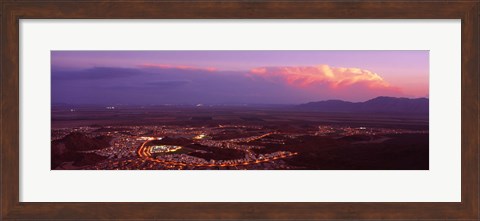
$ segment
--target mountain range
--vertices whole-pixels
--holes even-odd
[[[429,98],[416,98],[414,99],[406,98],[386,97],[382,96],[363,102],[351,102],[339,100],[330,100],[314,102],[305,103],[297,106],[297,108],[310,111],[329,112],[352,112],[375,113],[398,113],[421,114],[429,114]]]

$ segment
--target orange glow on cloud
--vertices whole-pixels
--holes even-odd
[[[198,67],[183,65],[178,65],[160,64],[152,64],[149,63],[140,65],[141,67],[150,68],[155,68],[168,69],[172,69],[191,70],[200,70],[214,72],[212,71],[217,71],[217,69],[213,67],[208,67],[204,68],[202,67]]]
[[[315,87],[317,85],[327,85],[333,89],[340,89],[355,85],[363,85],[370,89],[385,89],[400,92],[399,88],[393,87],[381,77],[377,74],[367,70],[355,68],[331,67],[327,65],[320,65],[316,66],[305,66],[283,67],[261,67],[250,70],[250,76],[257,76],[270,81],[277,81],[284,82],[288,85],[303,88]]]

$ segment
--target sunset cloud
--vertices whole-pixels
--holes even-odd
[[[317,66],[302,66],[280,67],[263,67],[251,69],[249,74],[254,77],[259,77],[269,81],[278,82],[283,82],[291,86],[303,88],[308,88],[322,86],[327,86],[333,89],[340,89],[359,85],[364,86],[370,89],[380,89],[399,90],[397,87],[393,87],[380,76],[377,74],[368,70],[357,68],[333,67],[326,65],[319,65]]]
[[[197,70],[208,71],[212,72],[217,70],[217,69],[213,67],[209,67],[203,68],[205,67],[197,67],[185,65],[179,65],[161,64],[153,64],[148,63],[140,65],[140,67],[147,68],[154,68],[167,69],[171,69],[190,70]]]
[[[80,70],[52,70],[52,99],[59,103],[67,103],[73,100],[82,103],[123,103],[126,99],[131,104],[186,104],[196,104],[200,103],[219,104],[241,103],[246,104],[298,104],[321,100],[336,99],[351,101],[363,101],[380,96],[402,96],[402,92],[395,86],[391,86],[380,76],[370,71],[356,68],[338,68],[325,65],[316,66],[264,67],[241,71],[227,71],[223,70],[209,71],[193,67],[177,68],[171,65],[157,65],[132,68],[97,67]]]

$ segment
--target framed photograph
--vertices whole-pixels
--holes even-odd
[[[1,5],[1,197],[1,215],[4,220],[33,219],[57,220],[138,219],[152,220],[173,219],[416,219],[479,220],[479,34],[480,1],[363,2],[215,1],[168,1],[148,2],[124,1],[3,1]]]

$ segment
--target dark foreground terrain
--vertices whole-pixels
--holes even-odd
[[[422,113],[401,114],[375,113],[354,113],[344,112],[330,113],[276,106],[160,106],[136,107],[122,106],[111,108],[92,106],[53,106],[52,111],[52,169],[214,169],[236,169],[337,170],[429,170],[429,151],[428,114]]]

